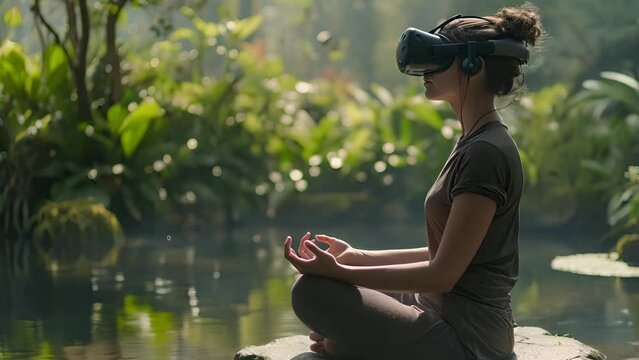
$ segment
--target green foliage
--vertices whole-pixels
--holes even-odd
[[[262,22],[261,16],[212,22],[200,18],[192,9],[184,7],[182,11],[193,25],[177,29],[145,50],[129,54],[123,60],[125,93],[121,101],[106,108],[95,107],[94,120],[91,124],[77,120],[75,108],[66,93],[71,86],[71,75],[61,47],[50,46],[41,54],[28,56],[18,44],[7,41],[0,52],[4,69],[0,69],[9,117],[7,162],[25,171],[16,172],[5,166],[3,174],[22,173],[42,186],[36,194],[30,181],[21,181],[29,208],[18,212],[26,218],[47,199],[63,202],[79,198],[90,198],[113,210],[127,224],[163,220],[169,226],[183,226],[187,217],[208,227],[211,218],[224,221],[229,225],[255,209],[274,209],[296,192],[313,191],[359,183],[377,192],[393,183],[393,176],[428,159],[428,166],[414,169],[424,178],[434,177],[437,165],[448,152],[455,129],[443,123],[446,112],[417,95],[418,89],[408,89],[406,94],[395,97],[380,85],[373,85],[370,93],[340,78],[319,78],[306,82],[286,73],[281,60],[264,56],[260,43],[246,43]],[[2,196],[3,210],[16,203],[15,197]],[[31,162],[23,162],[17,155],[19,150],[35,157]],[[413,184],[413,192],[423,191],[423,181]],[[204,59],[213,64],[212,70],[204,73]],[[447,139],[439,132],[447,128]],[[39,83],[41,74],[46,81]]]
[[[150,125],[151,121],[160,117],[165,113],[152,98],[145,98],[143,103],[136,107],[132,112],[122,119],[117,131],[120,135],[120,140],[123,152],[125,157],[131,157],[144,137]],[[109,117],[109,125],[114,126],[117,121]],[[114,112],[108,111],[111,115],[119,111]]]
[[[77,199],[61,202],[47,202],[39,208],[33,219],[34,227],[33,234],[40,248],[47,256],[50,261],[75,262],[84,259],[97,262],[106,260],[113,256],[115,249],[122,244],[123,238],[121,226],[115,215],[108,210],[100,203],[86,199]]]
[[[608,201],[623,183],[623,178],[610,174],[619,174],[639,156],[639,145],[636,141],[639,130],[639,118],[637,104],[639,100],[639,87],[635,78],[619,73],[605,72],[600,79],[585,81],[582,89],[571,95],[565,86],[555,85],[524,97],[515,112],[514,128],[515,136],[520,147],[527,176],[527,186],[523,206],[524,210],[538,215],[537,220],[546,224],[562,224],[602,208],[596,205]]]
[[[300,193],[321,193],[349,189],[377,199],[411,200],[423,197],[424,187],[432,181],[448,156],[459,127],[448,107],[426,101],[421,87],[411,86],[393,92],[378,83],[364,89],[334,71],[304,81],[287,72],[282,60],[265,54],[263,40],[248,41],[263,22],[260,16],[237,19],[222,16],[216,21],[204,20],[193,8],[183,7],[181,12],[191,24],[169,31],[166,38],[122,56],[124,94],[119,102],[106,106],[97,99],[91,124],[78,119],[76,108],[67,93],[72,86],[71,73],[61,47],[50,45],[41,54],[27,55],[19,44],[6,40],[0,49],[3,114],[7,126],[2,127],[3,151],[0,155],[0,180],[5,190],[0,199],[0,214],[23,234],[29,234],[31,213],[49,199],[62,202],[87,197],[113,211],[125,225],[162,223],[167,226],[220,225],[223,221],[229,226],[257,209],[271,215],[284,201]],[[628,161],[639,155],[639,145],[634,141],[639,124],[637,80],[626,75],[606,72],[601,79],[585,81],[584,88],[572,95],[565,85],[555,85],[527,95],[515,109],[510,127],[519,145],[527,177],[524,211],[538,215],[543,223],[564,223],[579,215],[579,210],[609,198],[622,179],[608,175],[628,167]]]
[[[608,206],[608,221],[611,226],[618,227],[625,229],[631,228],[639,226],[639,166],[630,166],[625,174],[627,182],[624,188],[610,199]]]
[[[514,107],[511,131],[519,146],[526,179],[526,187],[522,206],[523,210],[541,217],[538,221],[552,224],[563,223],[572,217],[576,208],[577,195],[581,189],[577,189],[576,185],[582,175],[583,170],[577,159],[581,159],[587,148],[586,144],[571,137],[578,124],[561,114],[565,113],[564,105],[568,98],[568,92],[566,87],[558,84],[535,93],[529,93]]]

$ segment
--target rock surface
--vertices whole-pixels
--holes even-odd
[[[550,335],[545,329],[534,327],[516,327],[515,332],[516,341],[515,350],[518,360],[530,360],[534,359],[555,360],[603,360],[607,357],[594,349],[574,339],[567,337]],[[247,347],[239,351],[235,356],[235,360],[324,360],[329,358],[309,351],[310,341],[307,336],[298,335],[279,339],[265,345]]]

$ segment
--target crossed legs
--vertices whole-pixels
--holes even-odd
[[[315,343],[311,346],[312,351],[323,352],[336,358],[374,360],[403,358],[436,360],[441,359],[460,360],[465,359],[464,351],[453,329],[441,317],[438,312],[432,309],[422,309],[416,306],[402,303],[399,299],[388,294],[323,277],[302,275],[292,287],[292,303],[294,311],[300,320],[312,330],[311,338]]]

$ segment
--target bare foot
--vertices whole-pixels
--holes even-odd
[[[314,342],[310,346],[310,350],[317,353],[324,355],[328,355],[329,356],[335,354],[335,347],[333,342],[317,332],[311,331],[308,337]]]
[[[314,331],[310,331],[309,337],[313,342],[310,346],[310,350],[321,354],[326,354],[326,351],[324,347],[324,343],[325,337],[318,333]]]

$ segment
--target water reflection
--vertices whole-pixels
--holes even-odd
[[[121,251],[117,264],[111,267],[91,269],[83,273],[32,271],[29,277],[1,281],[0,304],[0,358],[21,359],[229,359],[242,346],[265,343],[281,336],[304,333],[305,329],[290,309],[289,290],[294,279],[294,272],[281,256],[281,241],[286,234],[303,234],[307,229],[243,229],[237,232],[232,241],[217,235],[193,239],[174,233],[171,241],[133,241]],[[525,236],[522,247],[521,278],[512,296],[517,322],[522,325],[543,327],[554,333],[568,334],[596,347],[613,358],[638,356],[635,349],[639,320],[639,281],[596,278],[552,271],[548,265],[553,257],[574,252],[552,240]],[[373,248],[420,246],[423,238],[423,224],[388,226],[378,224],[374,226],[353,226],[338,228],[322,228],[321,232],[352,240],[354,246]]]

